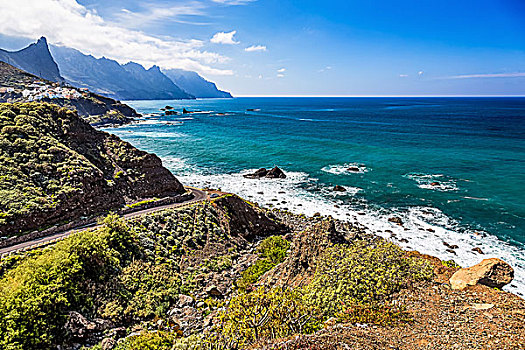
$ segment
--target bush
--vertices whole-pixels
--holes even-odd
[[[129,248],[133,238],[122,223],[110,217],[107,222],[112,226],[95,231],[88,231],[76,234],[35,256],[23,259],[0,280],[0,349],[46,349],[54,347],[66,339],[63,328],[68,311],[75,310],[90,312],[87,316],[92,317],[93,310],[97,309],[102,287],[111,280],[114,273],[119,270],[123,262],[129,260]]]
[[[288,336],[298,333],[309,333],[320,328],[321,324],[319,315],[314,308],[308,306],[303,301],[303,295],[300,289],[278,288],[271,288],[261,287],[249,293],[242,293],[230,301],[228,308],[220,313],[220,321],[219,330],[209,342],[223,344],[228,347],[239,348],[252,344],[262,339],[274,339]]]
[[[407,258],[403,250],[394,244],[381,240],[371,243],[364,241],[357,241],[348,246],[336,245],[328,249],[318,264],[313,280],[305,289],[305,297],[307,302],[320,308],[325,316],[329,317],[343,314],[353,308],[363,309],[370,308],[376,310],[379,305],[391,295],[410,283],[411,281],[429,279],[433,276],[433,269],[427,261],[415,258]]]
[[[127,338],[123,341],[118,343],[114,350],[171,350],[173,346],[175,339],[177,335],[174,333],[159,331],[157,332],[141,332],[140,334],[132,336]]]
[[[285,260],[287,251],[289,247],[290,243],[280,236],[271,236],[262,241],[257,248],[257,252],[259,256],[255,263],[243,272],[240,279],[237,282],[237,286],[242,290],[244,290],[254,283],[265,273],[277,265]]]

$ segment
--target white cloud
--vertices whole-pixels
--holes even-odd
[[[14,1],[0,0],[0,34],[35,39],[43,35],[47,37],[50,43],[76,48],[85,53],[99,57],[104,56],[112,58],[122,63],[132,60],[148,67],[155,64],[165,68],[179,68],[197,71],[204,74],[215,75],[233,75],[232,70],[218,68],[211,66],[225,62],[229,59],[217,53],[202,50],[203,42],[199,40],[181,40],[170,37],[156,37],[137,30],[126,28],[117,24],[108,22],[98,15],[96,11],[86,8],[75,0],[34,0]],[[123,11],[124,16],[131,11]]]
[[[286,70],[286,68],[280,68],[282,69],[278,69],[277,72],[280,73],[284,73]]]
[[[318,71],[320,73],[321,73],[331,70],[332,68],[331,66],[327,66],[323,68]]]
[[[260,52],[267,51],[267,47],[263,45],[253,45],[244,49],[247,52]]]
[[[153,7],[151,6],[142,11],[133,12],[125,8],[122,9],[120,13],[116,13],[115,16],[117,23],[125,27],[134,28],[139,28],[153,24],[157,24],[159,21],[166,22],[174,22],[187,24],[202,25],[209,24],[204,22],[195,21],[195,16],[205,16],[206,14],[204,10],[207,7],[201,2],[192,1],[184,4],[173,6],[163,6],[157,5]]]
[[[418,74],[418,76],[422,76],[424,73],[424,71],[419,71]]]
[[[238,44],[241,42],[235,41],[234,36],[237,32],[236,30],[229,32],[219,32],[213,35],[214,36],[210,39],[211,43],[232,45]]]
[[[521,77],[525,77],[525,73],[521,72],[517,72],[513,73],[502,73],[490,74],[492,73],[486,74],[481,74],[459,75],[446,77],[440,79],[460,79],[481,78],[500,78]]]
[[[406,74],[400,74],[399,77],[404,78],[409,76]]]
[[[257,0],[212,0],[213,2],[226,5],[242,5],[250,3],[255,1]]]
[[[286,75],[282,74],[277,74],[278,79],[279,78],[282,78]]]
[[[262,79],[263,77],[264,76],[260,75],[259,74],[258,79]]]

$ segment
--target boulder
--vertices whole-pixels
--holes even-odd
[[[401,218],[399,217],[390,217],[388,220],[388,221],[396,224],[401,226],[402,224],[403,226],[403,222]]]
[[[440,183],[438,182],[433,182],[429,184],[432,186],[440,186]]]
[[[166,116],[172,115],[176,115],[179,113],[176,111],[170,110],[166,110],[165,113]]]
[[[178,305],[179,307],[192,306],[193,302],[193,298],[191,296],[180,294],[179,296]]]
[[[353,166],[351,166],[347,168],[347,171],[352,172],[358,172],[356,173],[360,172],[360,171],[359,167]]]
[[[266,178],[282,178],[280,179],[286,178],[286,176],[284,172],[279,168],[276,165],[275,167],[268,171],[267,175],[266,173]]]
[[[111,338],[104,338],[102,341],[100,346],[102,350],[109,350],[114,348],[116,344],[117,343],[115,339]]]
[[[345,192],[346,190],[347,189],[342,186],[338,185],[336,185],[333,189],[333,191],[340,192]]]
[[[485,259],[478,264],[468,268],[463,268],[455,272],[450,279],[451,289],[460,290],[464,289],[468,286],[472,286],[478,284],[482,284],[494,288],[501,288],[511,282],[514,277],[514,271],[510,265],[502,260],[495,258]]]
[[[484,253],[481,248],[477,247],[473,248],[472,249],[473,252],[477,252],[479,254],[484,254]]]
[[[206,288],[206,293],[211,296],[214,297],[222,297],[223,295],[215,285],[213,285]]]

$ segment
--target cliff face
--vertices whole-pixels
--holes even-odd
[[[21,50],[12,52],[0,49],[0,60],[39,77],[55,82],[63,82],[64,80],[60,74],[59,69],[50,52],[48,46],[47,41],[43,36],[35,43]]]
[[[165,169],[157,156],[139,150],[115,136],[96,130],[70,110],[46,103],[0,104],[0,200],[0,233],[4,236],[12,236],[27,231],[121,207],[127,202],[142,199],[184,193],[183,187],[169,171]]]
[[[232,95],[228,92],[219,90],[214,83],[206,80],[195,72],[178,69],[169,69],[162,72],[169,77],[172,81],[185,91],[198,98],[232,98]]]

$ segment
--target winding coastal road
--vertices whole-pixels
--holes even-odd
[[[6,247],[0,249],[0,257],[20,251],[29,250],[61,240],[74,233],[97,229],[103,226],[95,223],[85,225],[54,234]],[[195,203],[204,201],[209,199],[207,192],[199,189],[187,187],[194,195],[191,199],[178,203],[168,204],[141,210],[122,215],[121,218],[127,220],[147,214],[167,209],[184,207]]]

